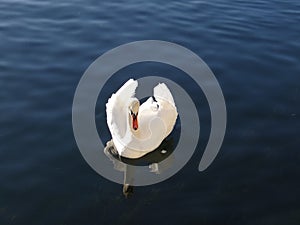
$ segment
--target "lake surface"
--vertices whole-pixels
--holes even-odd
[[[0,154],[0,224],[208,224],[300,224],[300,137],[300,103],[300,2],[296,0],[277,1],[258,0],[248,1],[239,0],[185,1],[95,1],[71,1],[1,0],[0,5]],[[216,159],[208,169],[200,173],[197,169],[209,136],[210,128],[210,111],[204,95],[186,76],[180,81],[192,96],[200,115],[201,131],[199,144],[192,158],[181,171],[171,178],[159,184],[135,188],[132,198],[125,199],[122,193],[122,186],[107,180],[92,170],[80,154],[73,135],[72,124],[72,105],[75,89],[83,73],[96,58],[107,51],[122,44],[145,39],[165,40],[185,46],[201,57],[213,71],[221,86],[226,102],[228,117],[226,134],[223,145]],[[182,72],[174,68],[156,63],[145,63],[130,66],[118,72],[110,86],[106,86],[106,96],[133,74],[140,76],[147,75],[174,74],[180,77]],[[105,124],[105,114],[101,108],[96,108],[96,115],[102,140],[107,141],[110,137]]]

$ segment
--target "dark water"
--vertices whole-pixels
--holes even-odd
[[[236,0],[188,1],[69,1],[1,0],[0,5],[0,150],[0,224],[210,224],[300,224],[300,141],[299,137],[300,95],[300,2],[296,0],[276,1],[259,0],[249,1]],[[210,129],[210,118],[209,109],[203,93],[187,81],[185,85],[190,88],[200,113],[201,135],[198,149],[186,166],[177,174],[163,183],[135,189],[132,198],[126,200],[122,194],[122,187],[103,178],[93,171],[81,156],[74,139],[71,120],[72,101],[76,87],[84,71],[97,57],[113,47],[129,42],[143,39],[157,39],[178,43],[197,53],[210,67],[215,74],[223,90],[226,101],[228,114],[228,127],[221,151],[211,166],[199,174],[197,167],[207,142]],[[119,72],[133,71],[137,74],[179,73],[176,69],[154,64],[134,65]],[[100,121],[105,121],[103,110],[96,109],[96,118]],[[116,86],[122,82],[125,77],[115,76]],[[104,139],[109,139],[107,130]]]

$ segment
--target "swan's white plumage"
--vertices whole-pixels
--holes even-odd
[[[173,97],[171,93],[167,87],[164,83],[162,83],[158,84],[154,89],[154,93],[153,94],[155,98],[159,98],[163,100],[167,101],[173,105],[175,108],[175,103]]]
[[[115,93],[113,94],[106,105],[107,123],[110,130],[112,132],[115,134],[120,134],[118,135],[124,136],[126,131],[125,129],[126,127],[126,121],[119,115],[123,115],[127,109],[125,106],[130,98],[134,97],[136,89],[138,85],[137,81],[130,79]]]
[[[132,158],[138,158],[156,149],[160,144],[172,131],[178,115],[174,100],[171,93],[165,84],[162,83],[157,85],[154,89],[154,94],[155,100],[151,97],[140,106],[138,115],[139,127],[137,131],[133,131],[130,127],[129,118],[129,105],[135,98],[135,93],[138,83],[136,80],[130,79],[115,93],[111,97],[106,104],[107,122],[115,146],[119,154],[125,157]]]

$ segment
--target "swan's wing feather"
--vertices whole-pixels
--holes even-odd
[[[165,125],[166,125],[167,131],[166,135],[169,135],[172,130],[173,130],[178,114],[176,106],[172,95],[170,91],[167,86],[163,83],[159,83],[154,89],[154,96],[157,100],[159,105],[160,105],[159,110],[159,117],[163,120]]]
[[[170,91],[167,86],[163,83],[159,83],[155,88],[154,86],[154,94],[153,94],[155,98],[159,98],[168,102],[175,107],[175,103],[172,95]]]
[[[127,106],[128,100],[134,96],[135,95],[135,91],[138,85],[138,83],[136,80],[130,79],[115,93],[110,97],[106,105],[107,123],[110,131],[113,138],[116,137],[122,137],[125,135],[127,122],[126,120],[128,118],[125,116],[127,112]]]
[[[119,101],[125,104],[127,103],[129,99],[135,96],[136,89],[138,85],[138,82],[136,80],[130,79],[116,92],[116,96],[117,95]]]

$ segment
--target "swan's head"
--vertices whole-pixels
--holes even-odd
[[[139,108],[140,104],[138,100],[137,99],[133,99],[130,103],[129,105],[129,109],[130,117],[132,121],[132,128],[135,130],[139,129],[138,128],[138,118],[137,120]]]

